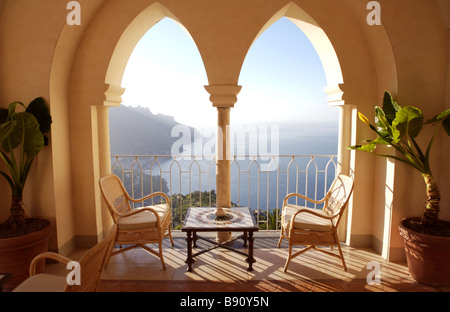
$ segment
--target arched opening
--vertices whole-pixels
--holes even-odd
[[[145,33],[134,48],[125,67],[121,84],[124,90],[120,107],[109,107],[110,152],[113,172],[121,177],[128,192],[136,199],[155,192],[164,192],[170,197],[174,214],[173,227],[178,230],[186,212],[185,197],[192,198],[200,191],[204,191],[205,185],[201,183],[201,176],[209,165],[208,161],[199,163],[194,161],[196,156],[202,156],[202,149],[198,150],[195,141],[203,134],[203,128],[215,129],[216,121],[216,111],[211,105],[204,87],[208,81],[202,59],[195,43],[187,30],[174,19],[167,17],[160,20]]]
[[[124,71],[123,79],[121,85],[125,91],[122,97],[121,108],[110,108],[110,123],[111,155],[170,155],[173,142],[172,129],[178,125],[182,125],[199,128],[202,124],[209,125],[214,122],[214,111],[210,106],[204,87],[207,81],[206,73],[198,50],[189,34],[176,22],[170,18],[165,18],[152,26],[136,45]],[[136,119],[132,116],[140,116],[141,123]]]
[[[339,110],[335,107],[330,107],[325,90],[328,86],[332,76],[325,71],[320,56],[311,41],[297,25],[300,21],[282,17],[268,28],[256,39],[248,53],[242,68],[239,84],[244,86],[239,96],[239,103],[232,111],[232,124],[273,124],[280,127],[280,142],[279,150],[280,154],[303,155],[337,155],[337,139],[339,120]]]
[[[208,109],[212,110],[210,104],[198,100],[198,95],[202,92],[206,102],[208,98],[203,86],[207,80],[201,58],[193,39],[187,30],[167,8],[158,3],[154,3],[141,12],[127,25],[114,49],[106,74],[105,81],[108,87],[100,121],[103,125],[103,131],[99,133],[99,140],[105,144],[102,149],[100,174],[104,175],[114,171],[116,159],[111,158],[111,154],[171,156],[171,146],[177,138],[172,138],[173,129],[181,125],[184,132],[187,128],[191,135],[195,132],[191,127],[200,121],[210,121],[215,119],[202,117],[199,111],[208,114]],[[140,159],[125,160],[130,181],[127,188],[135,196],[161,191],[169,193],[167,182],[162,176],[162,171],[170,167],[171,163],[161,164],[163,157],[147,157]],[[137,116],[143,129],[139,129],[135,119],[130,121],[133,130],[125,136],[126,132],[118,117],[124,117],[120,111],[122,103],[135,109],[130,113]],[[121,136],[120,142],[127,142],[126,146],[112,142],[117,134]],[[107,227],[110,222],[108,216],[103,216],[103,225]],[[113,149],[118,146],[124,147],[118,151]],[[195,79],[190,78],[193,70]],[[150,145],[145,143],[150,137]],[[136,148],[129,147],[134,142]],[[157,125],[152,121],[159,119]],[[188,49],[188,54],[181,54]],[[157,142],[164,142],[163,147]],[[123,167],[121,161],[118,167]]]
[[[347,149],[351,140],[351,127],[353,119],[350,106],[344,104],[342,87],[344,82],[340,63],[335,50],[330,40],[324,31],[312,17],[294,3],[290,3],[277,12],[265,25],[254,40],[253,45],[247,54],[246,63],[260,39],[270,29],[276,30],[280,26],[279,34],[274,34],[274,37],[283,39],[287,32],[280,27],[285,27],[292,35],[292,42],[284,42],[290,50],[286,55],[280,48],[278,59],[274,60],[274,64],[282,64],[287,69],[283,78],[285,87],[271,96],[276,98],[272,103],[267,104],[278,110],[280,99],[292,98],[298,103],[290,103],[291,109],[287,108],[284,114],[290,116],[297,124],[302,118],[309,121],[314,120],[314,124],[333,124],[337,127],[338,139],[337,150],[339,171],[350,175],[350,158]],[[267,81],[276,86],[276,78],[272,79],[268,74]],[[240,79],[246,79],[245,62]],[[274,49],[268,45],[263,55]],[[261,63],[255,71],[259,71],[266,66]],[[273,90],[272,86],[267,87],[263,90]],[[323,132],[324,125],[320,128]],[[328,152],[325,148],[323,151]]]
[[[200,54],[194,42],[187,31],[179,23],[168,17],[161,20],[148,31],[137,44],[125,68],[122,85],[126,89],[122,99],[124,105],[136,107],[140,106],[147,107],[155,114],[173,116],[177,122],[191,126],[211,122],[211,118],[205,118],[208,113],[214,112],[210,107],[206,92],[203,86],[207,84],[207,75]]]
[[[343,103],[339,86],[343,81],[342,74],[337,56],[328,38],[320,27],[298,7],[291,3],[272,18],[261,31],[248,52],[241,71],[239,85],[243,86],[238,103],[232,112],[232,123],[236,128],[233,133],[244,131],[245,135],[237,135],[235,147],[237,155],[248,155],[249,178],[247,182],[249,191],[246,199],[249,205],[258,207],[258,222],[266,223],[267,230],[279,230],[275,220],[279,219],[283,198],[290,192],[300,192],[312,198],[320,199],[324,196],[334,177],[342,167],[337,165],[342,161],[342,150],[339,150],[340,134],[340,110],[335,106]],[[232,190],[232,197],[241,198],[241,190]],[[243,149],[239,137],[249,141],[247,146]],[[239,156],[232,165],[238,168]],[[261,125],[263,128],[270,133],[261,133]],[[252,142],[252,135],[257,138],[257,142]],[[256,151],[259,156],[250,155]],[[258,189],[250,191],[251,187]]]

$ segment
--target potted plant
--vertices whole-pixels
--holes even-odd
[[[23,192],[34,160],[43,147],[49,143],[45,134],[49,132],[52,120],[44,98],[36,98],[27,106],[19,102],[11,103],[7,109],[0,109],[0,158],[8,170],[0,171],[0,175],[6,180],[12,190],[12,197],[9,219],[0,225],[0,273],[12,273],[13,277],[7,286],[13,287],[28,276],[28,271],[31,260],[38,254],[48,250],[48,241],[52,234],[52,229],[50,221],[37,218],[29,218],[25,212],[23,200]],[[17,111],[20,106],[21,111]]]
[[[387,157],[406,164],[417,170],[422,176],[425,182],[427,198],[423,215],[419,217],[403,219],[399,226],[400,234],[404,240],[406,254],[408,266],[411,276],[417,281],[431,286],[440,287],[450,285],[450,222],[439,219],[440,201],[440,193],[432,172],[430,164],[430,154],[437,133],[441,126],[450,137],[450,109],[445,111],[426,121],[422,112],[417,108],[411,106],[401,107],[392,97],[390,93],[386,91],[384,95],[383,108],[375,107],[375,125],[371,124],[363,114],[359,113],[359,117],[378,136],[373,140],[365,141],[363,145],[351,146],[350,149],[368,152],[380,156]],[[436,129],[425,151],[423,150],[415,140],[425,125],[435,125]],[[395,154],[380,154],[376,152],[376,147],[380,145],[389,146],[395,150]]]

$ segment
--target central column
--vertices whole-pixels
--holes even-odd
[[[237,100],[237,96],[241,90],[241,86],[225,85],[211,85],[204,88],[211,94],[210,99],[213,105],[218,111],[217,143],[216,141],[216,217],[222,217],[226,214],[223,208],[231,208],[231,199],[230,170],[231,158],[230,135],[230,112]],[[220,243],[231,239],[231,232],[217,232],[217,239]]]
[[[230,114],[231,108],[227,107],[217,107],[218,113],[218,120],[216,148],[216,208],[216,216],[221,217],[225,217],[225,212],[222,208],[231,208],[231,194],[230,187],[231,183],[230,162],[231,157],[230,140]]]

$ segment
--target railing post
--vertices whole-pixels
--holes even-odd
[[[237,96],[241,90],[241,86],[225,85],[211,85],[204,88],[210,93],[210,100],[215,108],[216,107],[218,111],[218,125],[217,132],[216,155],[216,215],[223,216],[223,212],[222,208],[231,208],[231,202],[230,168],[231,160],[230,133],[230,112],[237,100]],[[231,237],[231,233],[219,232],[217,238],[219,242],[226,241]]]

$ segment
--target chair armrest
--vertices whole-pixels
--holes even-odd
[[[45,252],[35,257],[32,261],[30,265],[30,276],[32,276],[36,275],[36,269],[39,262],[48,258],[59,262],[65,264],[67,264],[73,260],[55,253],[49,252]]]
[[[285,198],[283,202],[283,207],[287,205],[286,204],[289,198],[294,197],[299,197],[308,201],[316,204],[320,204],[324,202],[325,200],[325,198],[319,201],[309,198],[301,194],[297,193],[289,193]]]
[[[135,203],[138,203],[146,200],[153,197],[158,196],[163,196],[166,201],[166,203],[170,205],[170,201],[167,195],[168,194],[166,194],[162,192],[156,192],[151,194],[150,194],[143,197],[139,199],[137,199],[129,198],[129,200]]]

